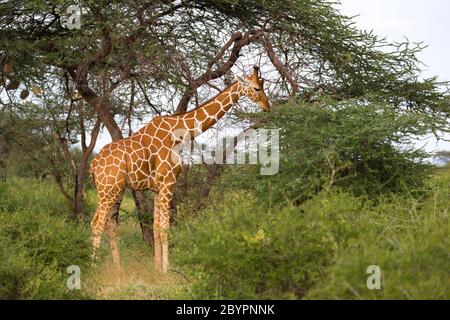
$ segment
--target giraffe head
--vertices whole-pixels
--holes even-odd
[[[264,80],[260,78],[259,68],[255,66],[254,71],[251,75],[242,78],[238,76],[236,77],[238,82],[243,88],[243,94],[250,98],[253,101],[259,104],[259,105],[263,111],[270,111],[270,106],[268,98],[264,91]]]

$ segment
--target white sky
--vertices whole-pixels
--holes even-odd
[[[448,33],[450,29],[450,1],[445,0],[341,0],[342,8],[341,12],[349,16],[357,16],[354,20],[359,28],[369,30],[382,37],[386,37],[388,41],[403,41],[405,36],[411,42],[423,42],[428,46],[418,57],[424,64],[424,77],[438,76],[439,80],[450,80],[450,37]],[[420,148],[424,147],[426,151],[450,150],[450,142],[439,140],[430,137],[419,140],[416,145]],[[450,135],[445,137],[450,140]]]
[[[428,46],[419,57],[427,66],[424,66],[425,72],[425,76],[432,76],[437,75],[442,80],[450,80],[450,36],[447,34],[450,29],[450,1],[445,0],[341,0],[342,8],[342,12],[347,15],[351,16],[360,15],[353,19],[361,29],[374,30],[375,34],[385,37],[391,41],[401,41],[406,37],[412,42],[423,42]]]
[[[386,37],[388,41],[403,41],[406,36],[411,42],[424,42],[428,47],[419,55],[419,59],[425,64],[423,68],[425,77],[438,76],[440,80],[450,80],[450,35],[446,34],[450,31],[450,0],[341,0],[341,11],[348,16],[358,16],[353,19],[359,28],[363,29],[372,30],[381,37]],[[419,148],[424,147],[427,151],[450,150],[450,142],[441,141],[437,142],[434,138],[427,138],[417,142]],[[104,145],[110,142],[110,135],[104,132],[97,143],[96,151],[100,150]]]

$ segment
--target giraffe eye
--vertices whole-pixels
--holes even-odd
[[[262,89],[254,87],[255,92],[256,91],[260,91]]]

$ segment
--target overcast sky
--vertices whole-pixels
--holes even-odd
[[[428,47],[419,55],[419,59],[425,64],[424,68],[424,77],[438,76],[440,80],[450,80],[450,37],[449,33],[450,27],[450,0],[341,0],[341,12],[350,16],[357,16],[354,20],[359,28],[373,30],[375,34],[385,37],[390,41],[401,41],[406,37],[412,42],[424,42]],[[418,147],[424,147],[427,151],[450,150],[450,142],[441,141],[437,142],[433,137],[416,142]],[[450,135],[445,138],[450,139]]]
[[[344,14],[351,16],[360,15],[354,19],[358,27],[363,29],[374,30],[375,34],[386,37],[388,40],[401,41],[406,37],[412,42],[423,42],[428,46],[419,57],[427,65],[425,73],[426,76],[438,75],[443,80],[450,80],[450,36],[448,33],[450,29],[450,1],[446,0],[341,0],[341,7]]]

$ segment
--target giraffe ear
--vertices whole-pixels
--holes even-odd
[[[254,70],[252,76],[251,74],[251,78],[255,83],[259,82],[259,77],[260,73],[259,69],[260,71],[259,67],[255,66],[254,65]]]
[[[258,78],[259,78],[260,68],[257,66],[252,67],[254,68],[254,75]]]

